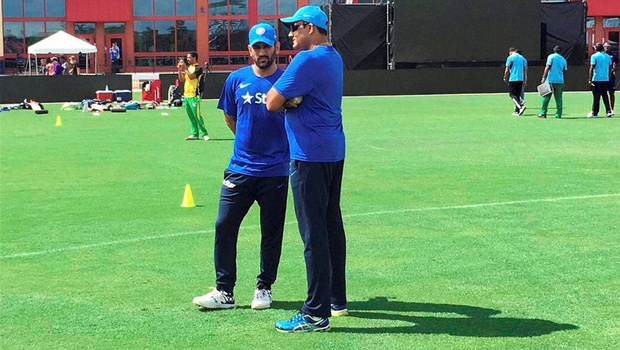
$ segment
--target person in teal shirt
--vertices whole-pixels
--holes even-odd
[[[598,116],[600,105],[601,96],[606,110],[606,116],[611,118],[612,114],[607,91],[609,83],[609,77],[612,63],[611,62],[611,57],[607,54],[603,52],[604,48],[603,44],[597,43],[595,47],[597,52],[591,56],[590,62],[589,77],[588,83],[593,87],[593,103],[591,112],[586,116],[589,118],[594,118]]]
[[[509,55],[506,61],[503,79],[503,81],[508,83],[509,95],[515,106],[515,113],[519,116],[523,114],[526,108],[523,104],[521,97],[522,89],[527,86],[527,60],[521,55],[517,53],[517,49],[512,46],[509,50]]]
[[[546,118],[549,104],[552,94],[556,103],[556,109],[555,118],[561,118],[563,109],[563,102],[562,97],[564,86],[564,72],[567,71],[567,62],[564,57],[560,54],[561,50],[561,46],[555,46],[553,50],[554,52],[547,57],[546,65],[541,80],[541,84],[547,82],[552,86],[553,92],[554,93],[542,96],[542,105],[541,110],[538,116],[540,118]]]

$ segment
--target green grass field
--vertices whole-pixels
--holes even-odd
[[[182,141],[189,133],[189,123],[183,109],[105,113],[98,117],[79,111],[60,111],[59,105],[47,104],[50,114],[41,117],[28,110],[0,113],[0,245],[0,349],[411,349],[618,349],[620,340],[620,118],[585,119],[592,99],[589,93],[565,94],[565,119],[536,119],[538,97],[529,94],[525,116],[514,118],[508,94],[345,98],[343,108],[347,147],[342,206],[348,240],[348,289],[350,317],[333,318],[331,332],[310,334],[280,334],[272,326],[276,320],[290,317],[305,297],[305,267],[291,199],[289,205],[282,260],[271,310],[255,311],[249,308],[258,269],[258,210],[253,208],[242,226],[239,240],[237,310],[200,312],[191,301],[214,285],[213,230],[222,176],[232,149],[232,137],[214,100],[202,101],[212,141]],[[185,185],[190,183],[197,208],[180,208]],[[61,115],[63,126],[55,127],[56,116]]]

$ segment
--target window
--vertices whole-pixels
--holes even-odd
[[[276,0],[258,0],[258,14],[261,15],[271,15],[276,14]]]
[[[283,15],[287,15],[295,13],[297,9],[297,4],[296,0],[258,0],[258,15],[273,15],[278,14]]]
[[[95,23],[75,23],[74,26],[74,30],[75,34],[95,34]]]
[[[209,0],[209,15],[248,15],[248,7],[247,0]]]
[[[21,0],[3,0],[2,3],[3,17],[8,18],[19,18],[23,17],[23,8],[22,6],[23,4]]]
[[[134,16],[152,16],[153,14],[153,5],[152,0],[133,0]]]
[[[5,22],[3,27],[4,29],[4,49],[5,53],[25,53],[24,36],[23,22]]]
[[[122,23],[105,23],[104,26],[104,32],[107,34],[124,34],[125,32],[125,24],[121,22]]]
[[[27,52],[26,48],[50,35],[55,33],[61,30],[65,30],[66,23],[61,21],[40,22],[5,22],[3,25],[4,35],[3,39],[4,43],[4,49],[6,53],[23,54]]]
[[[228,51],[228,21],[224,20],[209,20],[209,45],[210,51]]]
[[[613,28],[620,27],[620,17],[611,17],[607,18],[604,18],[603,21],[603,27],[606,28]]]
[[[45,22],[25,22],[25,29],[24,34],[26,47],[31,45],[45,38]]]
[[[587,17],[586,22],[586,28],[594,28],[595,22],[595,21],[594,17]]]
[[[196,21],[174,20],[167,21],[134,21],[134,52],[174,52],[179,51],[184,52],[196,50]]]
[[[309,5],[314,5],[319,6],[324,5],[330,2],[326,0],[310,0],[309,3]]]
[[[170,52],[175,51],[175,39],[176,35],[175,26],[175,21],[155,21],[155,33],[156,41],[155,50],[157,52]]]
[[[45,10],[46,12],[46,17],[65,17],[65,0],[46,0]]]
[[[155,2],[155,15],[158,16],[173,16],[174,14],[174,4],[173,0],[154,0]]]
[[[43,7],[44,1],[42,0],[24,0],[24,17],[44,17],[44,5]]]
[[[48,36],[59,31],[64,31],[66,30],[66,26],[65,22],[59,22],[46,22],[46,36]]]
[[[195,16],[196,12],[196,2],[193,0],[176,0],[176,15],[179,16]]]
[[[293,14],[295,13],[297,9],[297,5],[295,0],[279,0],[278,13],[279,15]]]
[[[153,34],[153,21],[134,21],[134,52],[154,52],[155,50]],[[138,65],[138,60],[136,57],[136,65]]]
[[[196,50],[196,21],[191,21],[177,20],[176,23],[177,47],[177,51],[187,52]]]
[[[196,5],[194,0],[133,0],[133,8],[134,16],[142,17],[155,16],[161,17],[184,16],[195,16],[196,12]]]
[[[209,23],[209,35],[210,51],[240,51],[247,50],[248,20],[211,20]]]

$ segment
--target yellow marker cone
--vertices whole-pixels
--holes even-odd
[[[60,115],[58,115],[56,119],[56,122],[55,126],[57,127],[62,126],[62,121]]]
[[[186,208],[190,208],[195,207],[195,205],[190,185],[186,183],[183,199],[181,206],[182,207]]]

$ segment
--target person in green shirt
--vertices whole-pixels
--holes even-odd
[[[191,134],[184,140],[198,140],[202,137],[206,141],[210,140],[202,117],[200,109],[200,98],[198,90],[199,80],[203,72],[202,68],[197,64],[198,54],[194,51],[190,51],[187,55],[185,60],[181,59],[177,65],[179,81],[184,83],[184,105],[191,124]]]

